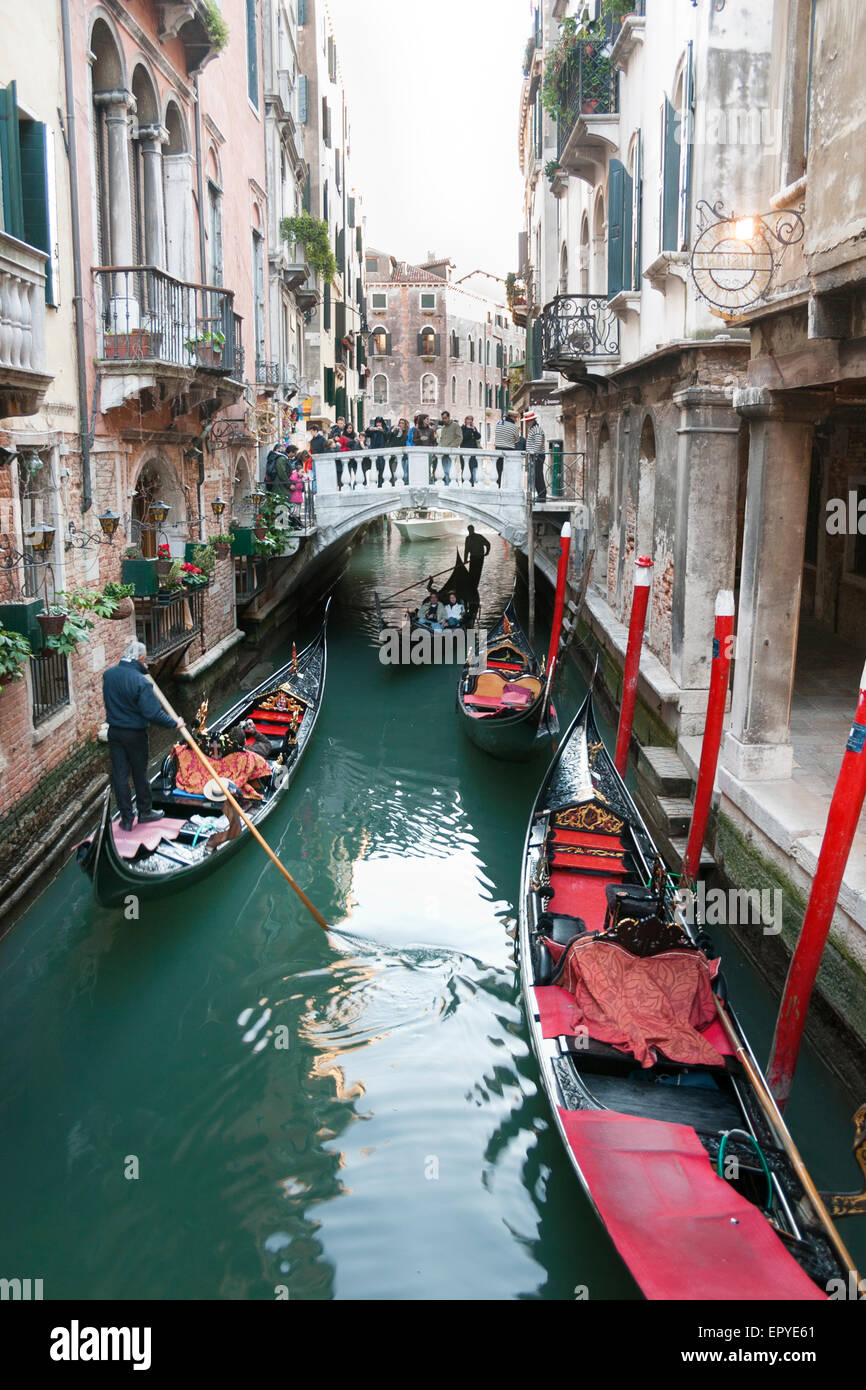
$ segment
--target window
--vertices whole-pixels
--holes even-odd
[[[373,403],[379,405],[384,405],[388,403],[389,394],[388,389],[388,380],[385,374],[379,373],[374,376],[373,381]]]
[[[335,402],[335,369],[326,366],[324,373],[325,403],[330,406],[333,406]]]
[[[43,123],[26,119],[18,109],[16,83],[12,81],[7,88],[0,88],[0,178],[2,182],[2,225],[9,234],[46,253],[45,302],[54,305],[59,304],[59,288],[51,249],[57,241],[54,225],[54,180],[53,135]]]
[[[452,375],[451,382],[451,403],[455,405],[457,397],[457,377]]]
[[[251,102],[258,110],[259,100],[258,54],[256,6],[256,0],[246,0],[247,54],[248,84],[248,94]]]
[[[391,334],[386,331],[383,327],[377,327],[371,335],[370,342],[370,356],[382,356],[391,355]]]
[[[690,41],[679,79],[674,105],[665,97],[661,114],[663,156],[661,163],[660,202],[661,251],[681,251],[687,248],[689,236],[691,165],[693,130],[694,81],[692,45]]]
[[[385,311],[387,308],[387,293],[381,292],[373,292],[371,296],[371,303],[373,311]]]
[[[607,294],[610,299],[618,294],[626,287],[630,288],[631,258],[632,180],[621,161],[611,158],[609,166],[608,201],[608,259]]]
[[[372,274],[374,275],[378,273],[378,258],[370,256],[367,256],[365,261],[367,274]]]
[[[267,361],[267,347],[265,325],[264,241],[262,235],[254,229],[252,234],[254,297],[254,320],[256,351],[256,362],[263,362]]]
[[[425,357],[439,356],[440,351],[440,342],[439,335],[431,328],[426,328],[418,334],[417,347],[418,356]]]
[[[68,664],[66,656],[46,647],[41,654],[28,662],[32,684],[32,721],[35,728],[59,710],[70,703]]]
[[[437,386],[436,377],[431,373],[426,373],[422,376],[421,383],[421,404],[435,404],[437,399]]]
[[[479,381],[478,386],[478,405],[482,410],[484,407],[484,393],[483,382]]]
[[[209,283],[219,287],[223,282],[222,214],[222,191],[213,181],[208,180],[208,223],[209,257],[208,271]]]
[[[489,338],[486,343],[486,365],[490,365],[491,359],[491,344]]]
[[[471,333],[468,336],[468,350],[470,363],[475,361],[475,348],[473,339]]]
[[[308,121],[309,101],[309,84],[307,75],[301,74],[298,81],[298,106],[299,124],[306,125]]]
[[[470,380],[467,384],[467,402],[470,408],[472,407],[473,403],[473,386]]]
[[[331,327],[331,287],[330,282],[325,281],[322,305],[322,316],[323,328],[325,332],[329,332]]]
[[[625,277],[626,286],[635,291],[640,291],[641,287],[642,198],[642,175],[643,153],[641,132],[637,131],[632,157],[632,206],[631,219],[632,235],[630,245],[624,246],[624,251],[629,260]]]
[[[322,97],[322,136],[325,147],[330,148],[332,140],[331,133],[331,113],[329,104],[326,97]]]
[[[420,296],[420,305],[422,313],[435,311],[436,303],[436,298],[435,293],[424,293],[422,292]]]
[[[460,355],[460,341],[459,336],[456,331],[452,331],[451,336],[450,354],[452,358],[459,359]]]

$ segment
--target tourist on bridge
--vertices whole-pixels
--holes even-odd
[[[474,417],[470,415],[465,418],[462,428],[461,446],[465,449],[476,450],[480,448],[481,438],[480,431],[474,426]],[[476,483],[478,460],[474,455],[469,458],[470,485],[474,487]],[[461,482],[465,481],[465,461],[461,456]]]
[[[277,445],[269,454],[266,461],[265,474],[265,488],[267,492],[287,493],[290,489],[290,475],[293,464],[298,451],[295,445]]]
[[[377,417],[367,432],[366,437],[367,446],[373,451],[385,448],[388,442],[388,437],[383,417]],[[385,465],[386,461],[384,455],[378,454],[375,460],[377,472],[377,486],[380,490],[384,485]],[[392,459],[392,468],[391,481],[393,486],[396,469],[396,464]]]
[[[494,434],[494,449],[501,452],[517,450],[520,433],[514,413],[510,411],[497,423]],[[496,462],[497,474],[497,487],[501,488],[504,459],[500,458]]]
[[[546,501],[547,494],[544,473],[544,466],[546,454],[546,438],[534,412],[530,411],[524,415],[524,425],[527,431],[526,442],[526,449],[531,467],[534,473],[534,488],[536,500]]]
[[[143,824],[161,819],[164,813],[153,809],[151,789],[147,774],[149,753],[147,732],[149,724],[181,729],[183,724],[165,713],[158,701],[147,675],[147,649],[141,642],[133,640],[128,643],[120,662],[103,672],[103,696],[108,724],[108,741],[112,788],[120,815],[121,829],[132,831],[134,818],[129,782],[131,776],[135,791],[138,823]]]
[[[469,523],[464,549],[464,563],[468,564],[468,573],[470,585],[473,593],[477,593],[484,562],[486,555],[490,553],[490,542],[483,536],[475,532],[474,526]]]
[[[337,445],[342,452],[355,451],[359,446],[359,442],[355,434],[354,426],[350,424],[345,424],[342,432],[338,438]],[[351,488],[355,488],[357,484],[357,459],[353,457],[347,461]]]
[[[401,459],[401,466],[404,485],[408,486],[409,478],[409,469],[407,449],[409,442],[410,428],[408,420],[401,417],[396,428],[391,433],[388,440],[389,446],[402,450]],[[392,480],[396,477],[396,456],[391,457]]]
[[[463,430],[457,421],[452,419],[450,412],[443,410],[441,416],[441,427],[438,442],[439,447],[443,449],[458,448],[463,444]],[[446,485],[450,485],[452,460],[450,454],[446,454],[443,458],[444,481]],[[435,464],[434,467],[434,476],[431,481],[435,480]]]

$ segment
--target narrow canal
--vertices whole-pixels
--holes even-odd
[[[43,1279],[45,1298],[272,1299],[280,1288],[293,1299],[554,1298],[632,1298],[637,1292],[574,1180],[538,1085],[522,1015],[512,950],[520,854],[529,810],[544,766],[493,763],[463,739],[454,715],[455,669],[387,669],[378,661],[371,593],[392,591],[450,562],[454,542],[402,545],[395,531],[369,537],[355,550],[331,612],[327,695],[316,735],[287,804],[267,826],[281,859],[340,933],[326,939],[253,844],[201,888],[142,909],[139,922],[95,906],[87,879],[69,863],[0,945],[0,1275]],[[811,1053],[803,1061],[789,1119],[819,1186],[855,1186],[849,1100]],[[762,1058],[772,1031],[772,999],[717,931],[734,999]],[[514,575],[514,553],[494,537],[481,589],[488,620],[505,606]],[[559,700],[561,717],[571,717],[583,691],[573,671]],[[854,1220],[843,1233],[866,1264],[866,1222]]]

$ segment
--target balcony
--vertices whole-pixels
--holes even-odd
[[[153,662],[185,648],[202,632],[203,606],[203,589],[197,589],[164,598],[134,598],[136,638],[147,647],[149,660]]]
[[[188,72],[190,76],[201,71],[220,51],[222,45],[212,35],[212,27],[208,21],[208,5],[205,0],[156,0],[159,39],[163,43],[166,39],[178,37],[184,45]]]
[[[589,182],[594,182],[596,168],[604,163],[607,155],[618,147],[619,133],[618,100],[618,74],[610,58],[610,45],[605,33],[595,38],[577,43],[564,62],[558,84],[560,115],[558,121],[558,139],[557,158],[562,169]]]
[[[237,608],[246,607],[268,587],[267,561],[256,557],[237,557],[235,561],[235,598]]]
[[[281,267],[281,274],[285,286],[294,293],[297,305],[302,312],[306,312],[315,307],[319,299],[316,273],[309,267],[302,243],[294,242],[289,244],[287,256]]]
[[[102,382],[101,410],[111,409],[159,381],[174,378],[187,390],[191,371],[198,401],[212,400],[227,404],[241,395],[244,363],[240,317],[233,312],[233,292],[217,287],[182,283],[155,267],[102,267],[94,270],[101,316],[99,363]]]
[[[541,350],[543,367],[560,373],[570,380],[575,381],[586,375],[588,364],[610,364],[619,358],[619,323],[605,297],[585,295],[559,295],[546,305],[542,317]]]
[[[46,317],[45,294],[46,254],[0,230],[0,418],[31,415],[37,412],[53,378],[46,372],[45,327]]]

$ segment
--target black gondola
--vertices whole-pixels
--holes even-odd
[[[763,1091],[763,1078],[729,1004],[709,939],[686,916],[652,840],[599,735],[589,694],[548,768],[533,808],[524,849],[520,903],[519,949],[523,994],[531,1039],[554,1118],[570,1160],[597,1213],[641,1289],[650,1299],[819,1299],[850,1277],[835,1230],[824,1222],[793,1160],[784,1120]]]
[[[478,592],[471,583],[468,570],[457,549],[455,566],[445,584],[436,584],[431,580],[426,581],[428,595],[435,591],[441,600],[453,591],[464,607],[464,615],[461,626],[466,629],[473,627],[477,620],[480,609],[480,601]],[[410,625],[413,630],[420,625],[418,621],[418,610],[413,610],[409,613]]]
[[[92,879],[96,898],[104,906],[120,906],[130,894],[148,900],[188,887],[217,869],[251,837],[247,828],[209,852],[206,822],[222,816],[222,804],[179,793],[174,784],[173,754],[168,754],[159,773],[151,779],[154,807],[163,811],[166,819],[147,825],[145,838],[131,858],[121,854],[117,841],[119,817],[111,814],[110,797],[106,792],[100,824],[92,840],[83,842],[78,851],[79,863]],[[218,736],[249,717],[256,725],[258,736],[270,742],[272,776],[263,789],[263,800],[245,810],[259,829],[288,791],[314,731],[323,700],[327,662],[326,634],[329,599],[321,629],[309,646],[209,725],[209,735]]]
[[[464,668],[457,692],[457,709],[461,724],[470,739],[485,752],[505,760],[524,760],[540,752],[548,752],[559,726],[538,660],[518,620],[512,599],[498,624],[488,636],[484,668],[479,671],[477,663],[468,662]]]

